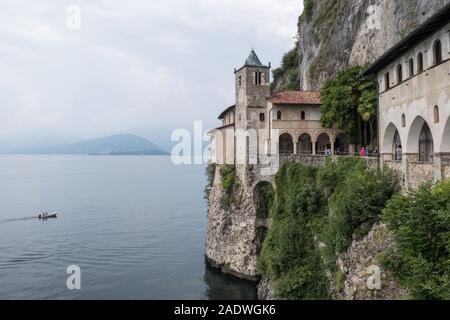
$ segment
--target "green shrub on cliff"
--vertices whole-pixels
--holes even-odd
[[[224,192],[224,196],[222,199],[222,203],[225,207],[229,207],[230,206],[233,199],[233,193],[237,184],[237,179],[236,170],[235,166],[231,165],[223,165],[219,170],[219,172],[221,176],[221,184]]]
[[[383,261],[386,268],[394,274],[402,286],[410,290],[413,299],[450,299],[450,180],[434,188],[430,185],[424,185],[417,191],[394,197],[389,203],[383,213],[383,219],[396,234],[396,248],[385,254]]]
[[[301,16],[300,15],[300,20],[305,20],[306,22],[310,22],[313,15],[314,5],[314,0],[305,0],[304,3],[304,10]]]
[[[272,71],[273,77],[273,81],[271,87],[272,92],[278,92],[288,90],[299,90],[300,88],[299,68],[300,60],[298,53],[298,43],[296,43],[295,47],[288,52],[283,55],[282,62],[280,67]]]
[[[345,180],[352,171],[358,171],[365,170],[367,167],[366,161],[359,157],[342,157],[337,159],[337,161],[332,161],[332,159],[328,158],[325,166],[321,167],[318,172],[317,181],[320,188],[324,191],[328,198],[336,192],[339,187]]]
[[[214,182],[216,171],[216,164],[214,163],[209,163],[206,168],[205,170],[205,174],[207,178],[207,183],[204,189],[204,196],[206,200],[209,200],[210,192],[214,184]]]
[[[342,178],[341,182],[329,200],[330,216],[329,224],[328,245],[332,249],[337,253],[341,253],[346,250],[353,240],[358,240],[367,235],[375,223],[379,222],[382,211],[385,208],[386,204],[399,189],[398,176],[392,170],[386,169],[381,172],[376,169],[367,168],[367,166],[360,165],[346,172]]]
[[[343,157],[335,161],[328,160],[325,166],[320,168],[317,175],[317,185],[328,201],[328,209],[329,215],[326,222],[317,234],[318,238],[325,243],[326,247],[321,251],[327,267],[332,270],[336,268],[335,261],[336,255],[345,251],[354,239],[359,239],[365,236],[380,219],[381,213],[389,199],[399,190],[398,175],[387,168],[381,172],[375,168],[369,168],[365,160],[358,157]]]
[[[375,223],[379,221],[382,212],[387,202],[399,190],[398,177],[393,171],[386,169],[381,172],[377,169],[369,168],[364,159],[349,157],[327,162],[326,165],[319,169],[294,163],[285,164],[276,176],[276,198],[271,212],[272,226],[264,243],[259,261],[258,268],[262,275],[275,281],[275,293],[279,298],[296,299],[321,299],[329,297],[329,286],[326,271],[336,271],[336,254],[345,251],[353,239],[358,239],[366,235]]]
[[[277,194],[271,214],[272,218],[272,225],[263,247],[258,265],[259,271],[265,276],[275,281],[275,292],[278,297],[289,299],[323,299],[328,297],[328,283],[324,267],[319,253],[316,249],[313,230],[316,221],[326,216],[325,200],[315,183],[316,169],[296,164],[287,164],[282,167],[276,178],[276,184]]]

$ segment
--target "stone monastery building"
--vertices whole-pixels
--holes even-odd
[[[450,6],[447,5],[387,52],[369,67],[364,75],[377,74],[379,85],[378,125],[379,129],[379,165],[387,164],[401,172],[404,187],[416,187],[426,181],[437,182],[450,176]],[[280,163],[280,159],[284,157],[309,163],[318,163],[310,158],[328,156],[353,154],[357,150],[349,144],[346,136],[339,130],[322,128],[320,121],[320,92],[290,91],[270,94],[270,65],[263,65],[253,50],[252,50],[243,67],[235,71],[236,103],[221,113],[222,126],[213,131],[213,162],[220,164],[232,164],[245,165],[249,164]]]
[[[228,107],[220,114],[219,118],[222,122],[222,126],[213,131],[213,162],[220,164],[262,164],[265,157],[273,158],[279,155],[303,155],[348,154],[350,147],[344,134],[338,130],[322,128],[320,121],[321,117],[320,109],[320,92],[290,91],[281,92],[271,95],[270,88],[270,66],[263,65],[254,51],[252,50],[243,67],[235,71],[235,82],[236,94],[235,105]]]

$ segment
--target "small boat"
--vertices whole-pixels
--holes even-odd
[[[57,213],[55,212],[56,213],[47,214],[49,213],[44,213],[39,215],[38,217],[41,221],[41,219],[43,220],[51,218],[57,218]]]

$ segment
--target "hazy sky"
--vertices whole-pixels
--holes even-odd
[[[183,127],[191,130],[194,120],[203,120],[206,128],[218,125],[217,116],[223,108],[234,103],[233,69],[242,65],[253,46],[264,63],[272,62],[272,66],[278,66],[283,53],[293,46],[298,16],[303,8],[300,0],[165,0],[161,1],[139,0],[1,0],[0,5],[0,128],[0,151],[33,144],[54,144],[119,133],[132,133],[141,135],[165,146],[169,144],[172,130]],[[72,30],[66,25],[69,15],[66,11],[71,4],[81,8],[81,30]]]

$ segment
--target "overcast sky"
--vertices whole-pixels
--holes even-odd
[[[242,65],[253,46],[264,64],[269,62],[278,67],[283,53],[293,46],[298,16],[302,10],[301,0],[165,0],[161,1],[139,0],[1,0],[0,7],[0,152],[33,144],[56,144],[121,133],[132,133],[144,136],[165,147],[169,146],[171,130],[182,127],[192,129],[194,120],[202,120],[207,128],[218,125],[217,116],[223,108],[234,103],[233,69]],[[81,30],[72,30],[66,25],[69,15],[66,11],[71,4],[81,8]]]

